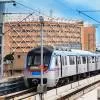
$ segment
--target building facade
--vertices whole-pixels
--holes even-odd
[[[40,40],[41,34],[40,36],[41,30],[41,26],[40,22],[22,22],[20,23],[16,22],[12,22],[10,23],[5,23],[5,48],[6,52],[4,53],[15,52],[27,52],[31,49],[35,47],[40,45],[40,42],[41,38]],[[52,46],[61,45],[73,44],[74,43],[82,45],[81,44],[81,28],[78,23],[72,24],[74,23],[65,23],[49,22],[44,22],[43,31],[43,39],[44,45],[48,45]],[[7,31],[9,32],[6,32]]]
[[[90,25],[84,25],[83,29],[82,38],[82,49],[85,50],[95,52],[96,50],[96,33],[95,35],[96,31],[96,30],[94,26]]]

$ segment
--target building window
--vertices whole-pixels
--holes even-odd
[[[18,57],[19,60],[21,57],[21,55],[16,56]]]

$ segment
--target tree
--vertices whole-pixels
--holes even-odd
[[[11,75],[13,74],[13,65],[14,57],[14,53],[9,53],[11,54],[7,54],[4,58],[5,65],[6,64],[10,64],[11,68],[12,67],[10,71]]]
[[[7,55],[4,57],[4,62],[8,61],[7,60],[12,62],[14,59],[14,53],[11,53]]]

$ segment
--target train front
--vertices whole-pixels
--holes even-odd
[[[33,84],[37,85],[41,83],[41,65],[40,67],[41,63],[41,47],[37,47],[39,48],[32,49],[32,50],[28,52],[27,56],[25,69],[24,74],[24,75],[31,84]],[[51,48],[43,47],[43,67],[42,65],[43,71],[43,83],[46,84],[47,83],[48,71],[50,63],[51,56],[52,52],[52,49]]]

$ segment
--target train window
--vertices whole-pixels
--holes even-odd
[[[88,63],[91,63],[91,59],[92,58],[88,57]]]
[[[96,62],[98,62],[98,57],[96,57]]]
[[[100,62],[100,55],[98,58],[98,62]]]
[[[38,54],[36,57],[35,55],[34,62],[35,65],[40,65],[41,59],[41,58]]]
[[[41,64],[41,55],[35,54],[37,55],[28,56],[28,60],[27,58],[28,62],[28,66],[36,66]],[[43,64],[47,66],[49,65],[50,59],[50,55],[44,55],[43,58]]]
[[[82,57],[82,60],[83,64],[86,64],[86,57]]]
[[[88,62],[91,63],[92,63],[92,57],[90,57],[92,56],[88,57]]]
[[[77,57],[77,63],[80,64],[81,64],[81,57]]]
[[[27,62],[28,66],[34,65],[33,64],[33,56],[28,56],[27,61],[28,59],[28,64]]]
[[[74,65],[75,63],[75,57],[73,56],[69,56],[69,59],[70,65]]]
[[[96,57],[92,56],[92,63],[95,63],[95,58]]]
[[[43,64],[44,62],[45,66],[49,66],[48,65],[50,61],[50,56],[48,55],[44,55]]]
[[[58,66],[58,57],[56,55],[55,60],[55,65]]]
[[[64,57],[62,55],[61,59],[62,61],[62,65],[66,65],[64,63]]]
[[[67,56],[65,56],[65,65],[67,65]]]

